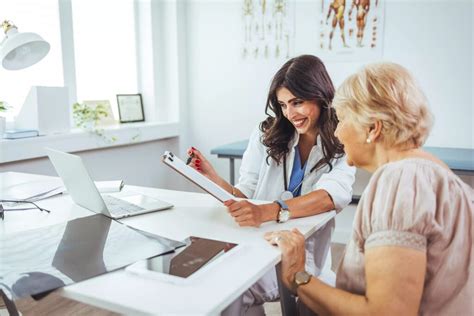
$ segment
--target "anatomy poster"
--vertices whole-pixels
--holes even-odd
[[[385,0],[321,0],[319,15],[319,32],[318,55],[327,60],[344,61],[360,61],[380,58],[382,56],[384,16],[384,4]]]
[[[293,40],[294,8],[294,1],[286,0],[242,0],[242,6],[243,34],[244,34],[242,50],[242,58],[261,58],[290,58]]]

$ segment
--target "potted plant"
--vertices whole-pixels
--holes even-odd
[[[90,107],[83,103],[73,103],[73,115],[74,121],[76,126],[100,137],[107,142],[115,142],[117,137],[107,137],[104,132],[104,129],[99,126],[99,123],[101,119],[108,116],[108,113],[105,108],[103,104],[99,104],[94,108]]]
[[[2,101],[0,101],[0,138],[2,138],[6,128],[6,118],[1,114],[7,111],[9,107],[7,106],[6,102]]]

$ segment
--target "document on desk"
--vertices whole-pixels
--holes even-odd
[[[0,192],[2,192],[0,199],[11,200],[23,200],[27,201],[34,202],[46,199],[62,194],[65,190],[62,182],[58,179],[52,179],[48,180],[31,181],[14,184],[10,185],[8,184],[0,183]],[[10,207],[12,204],[7,203]]]
[[[187,165],[180,159],[172,153],[167,150],[162,157],[162,161],[167,165],[207,192],[213,196],[220,201],[224,202],[230,199],[235,199],[234,196],[223,189],[215,183],[207,178],[191,167]]]

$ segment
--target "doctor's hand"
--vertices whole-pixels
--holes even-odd
[[[284,284],[291,290],[293,289],[295,273],[305,270],[305,239],[299,230],[295,228],[291,231],[279,231],[269,232],[264,235],[264,238],[272,244],[278,246],[282,252],[281,277]]]
[[[259,227],[264,221],[264,220],[262,215],[264,211],[262,205],[256,205],[246,200],[236,201],[231,199],[223,203],[227,207],[230,214],[239,225],[240,226],[248,226]]]
[[[188,165],[196,170],[208,178],[215,183],[219,184],[220,177],[218,175],[215,170],[209,162],[200,151],[193,147],[192,147],[187,150],[188,155],[192,158]]]

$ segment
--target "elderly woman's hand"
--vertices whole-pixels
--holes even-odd
[[[276,245],[281,249],[282,253],[281,275],[283,283],[291,290],[293,290],[295,273],[305,270],[305,238],[296,228],[291,231],[283,231],[269,232],[264,235],[265,239],[274,245]]]

